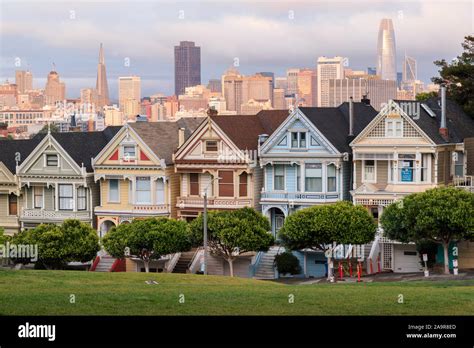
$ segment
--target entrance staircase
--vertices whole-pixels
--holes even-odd
[[[195,254],[197,250],[197,248],[193,248],[193,249],[187,252],[182,252],[179,259],[174,267],[172,271],[172,273],[188,273],[190,263],[191,263]]]
[[[257,257],[256,264],[256,270],[253,278],[260,279],[275,279],[275,268],[274,264],[275,256],[280,253],[285,251],[283,247],[277,246],[272,246],[267,252],[263,252]]]
[[[96,260],[91,268],[91,271],[100,272],[107,272],[111,271],[111,269],[116,259],[110,256],[101,256],[97,264]]]

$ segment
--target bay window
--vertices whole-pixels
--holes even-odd
[[[165,202],[164,182],[161,178],[157,180],[155,184],[156,184],[156,204],[164,204]]]
[[[322,163],[307,163],[305,167],[305,191],[310,192],[322,192]]]
[[[219,170],[218,175],[220,177],[219,184],[219,196],[224,197],[233,197],[234,195],[234,172],[232,171],[220,171]]]
[[[86,210],[87,206],[87,202],[86,189],[85,187],[79,187],[77,190],[77,210]]]
[[[60,184],[59,187],[59,210],[73,210],[73,185],[69,184]]]
[[[330,192],[335,192],[336,190],[336,168],[334,164],[329,164],[327,167],[327,191]]]
[[[136,180],[136,203],[141,204],[150,204],[151,202],[151,182],[150,177],[137,177]]]
[[[285,188],[285,166],[280,164],[274,166],[274,190],[284,190]]]

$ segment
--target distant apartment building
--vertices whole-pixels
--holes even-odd
[[[315,69],[303,69],[298,72],[297,81],[297,97],[300,105],[309,107],[316,106],[317,100],[317,77]]]
[[[113,106],[105,106],[103,110],[104,114],[105,125],[108,126],[120,126],[124,124],[124,118],[123,114],[120,110],[116,105],[111,105]]]
[[[251,99],[245,103],[241,105],[241,114],[244,115],[255,115],[258,113],[263,110],[271,110],[272,108],[270,101],[262,102],[257,101],[253,99]]]
[[[0,109],[3,108],[10,108],[15,107],[17,103],[18,89],[17,85],[15,84],[9,83],[7,80],[4,84],[0,84]]]
[[[239,115],[241,106],[243,99],[242,95],[243,83],[243,76],[235,69],[230,69],[226,71],[222,77],[223,95],[226,101],[227,106],[227,110],[232,111],[236,111]]]
[[[278,110],[287,109],[287,107],[285,97],[285,90],[281,88],[275,88],[273,91],[273,108]]]
[[[283,89],[286,96],[287,91],[288,81],[287,82],[287,77],[276,77],[275,80],[275,89]]]
[[[139,114],[140,110],[141,90],[141,81],[140,77],[136,76],[129,76],[127,77],[119,77],[119,107],[126,117],[134,116]]]
[[[28,71],[18,70],[15,73],[15,82],[17,86],[19,95],[20,94],[22,94],[33,89],[32,84],[33,78],[32,73]]]
[[[210,109],[216,110],[218,112],[218,116],[227,112],[227,106],[225,98],[221,97],[211,97],[208,104]]]
[[[207,109],[211,91],[203,85],[198,85],[196,86],[186,87],[184,94],[178,96],[178,98],[180,109],[189,110],[196,110]]]
[[[397,98],[397,90],[396,81],[390,80],[383,80],[375,78],[365,78],[355,78],[333,79],[328,80],[328,93],[327,97],[328,102],[325,106],[336,107],[345,102],[349,101],[351,96],[355,102],[357,102],[362,100],[365,95],[370,101],[370,103],[376,111],[380,111],[384,103]]]
[[[207,88],[213,93],[222,93],[222,84],[221,80],[217,79],[210,79],[208,83]]]
[[[319,57],[317,61],[317,106],[321,107],[325,107],[329,106],[329,79],[344,79],[344,58],[339,56],[333,58]]]
[[[182,41],[179,46],[175,46],[174,51],[175,73],[175,95],[180,95],[184,93],[186,87],[194,86],[201,84],[201,54],[200,47],[195,45],[195,43],[190,41]]]
[[[298,74],[300,70],[301,69],[288,69],[287,72],[286,83],[287,81],[286,94],[289,95],[293,95],[297,94],[298,90]]]
[[[97,92],[97,90],[93,88],[84,88],[80,90],[80,99],[81,103],[94,104],[94,105],[97,104],[98,97]]]
[[[258,72],[255,74],[260,75],[267,77],[270,77],[272,80],[272,87],[274,90],[275,86],[275,77],[273,72]]]
[[[150,122],[153,122],[164,121],[167,119],[166,114],[166,108],[163,104],[159,103],[156,103],[151,105],[151,113]]]
[[[250,76],[244,76],[243,79],[242,98],[242,102],[245,103],[253,99],[258,102],[265,102],[270,101],[271,105],[273,98],[273,81],[272,77],[262,75],[258,73]]]
[[[45,105],[54,106],[57,102],[61,102],[65,99],[66,91],[65,93],[66,86],[65,88],[65,83],[60,81],[59,75],[54,69],[48,74],[44,94],[44,99]]]
[[[10,127],[14,127],[23,125],[42,124],[46,124],[51,117],[52,111],[50,110],[2,110],[0,113],[0,123],[5,123]]]

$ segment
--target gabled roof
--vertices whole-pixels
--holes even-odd
[[[9,170],[12,174],[16,174],[16,168],[15,153],[20,153],[20,162],[19,164],[27,158],[33,150],[40,142],[43,138],[35,138],[33,139],[9,140],[4,139],[0,140],[0,160]]]
[[[349,103],[346,102],[337,107],[298,107],[301,111],[339,152],[350,152],[350,148],[349,144],[351,139],[348,137],[349,131]],[[354,120],[353,135],[356,136],[375,118],[378,113],[372,106],[359,102],[353,102],[354,112]]]
[[[180,128],[184,128],[185,141],[189,138],[192,133],[205,119],[205,117],[185,117],[176,121],[158,122],[143,122],[129,123],[130,126],[159,158],[164,159],[166,164],[172,164],[172,156],[178,147],[178,131]]]
[[[448,133],[448,139],[446,140],[440,135],[439,130],[441,119],[441,114],[440,97],[433,97],[426,101],[422,102],[415,101],[395,100],[396,103],[400,104],[419,103],[420,117],[412,117],[412,119],[436,144],[461,143],[466,138],[474,136],[474,119],[467,115],[457,103],[451,100],[447,99],[446,104],[446,113]],[[423,104],[427,105],[435,115],[435,117],[431,117],[427,111],[420,105]]]
[[[92,172],[91,158],[95,157],[114,135],[118,132],[121,127],[117,126],[113,127],[107,127],[104,131],[96,132],[79,132],[51,133],[51,135],[61,146],[80,167],[83,163],[88,172]],[[43,133],[38,133],[33,138],[24,140],[0,140],[0,162],[3,162],[13,174],[16,170],[15,153],[18,152],[21,154],[21,162],[25,160],[34,150],[47,135]]]
[[[241,150],[258,150],[258,136],[262,134],[271,135],[288,116],[288,110],[263,110],[255,115],[233,115],[211,116],[212,121],[216,123],[219,128],[222,129],[232,142]]]

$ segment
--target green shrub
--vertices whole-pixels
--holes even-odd
[[[275,260],[278,272],[282,274],[284,274],[288,273],[293,275],[298,274],[301,272],[301,267],[300,267],[298,258],[295,256],[290,252],[285,252],[283,253],[275,256]]]

